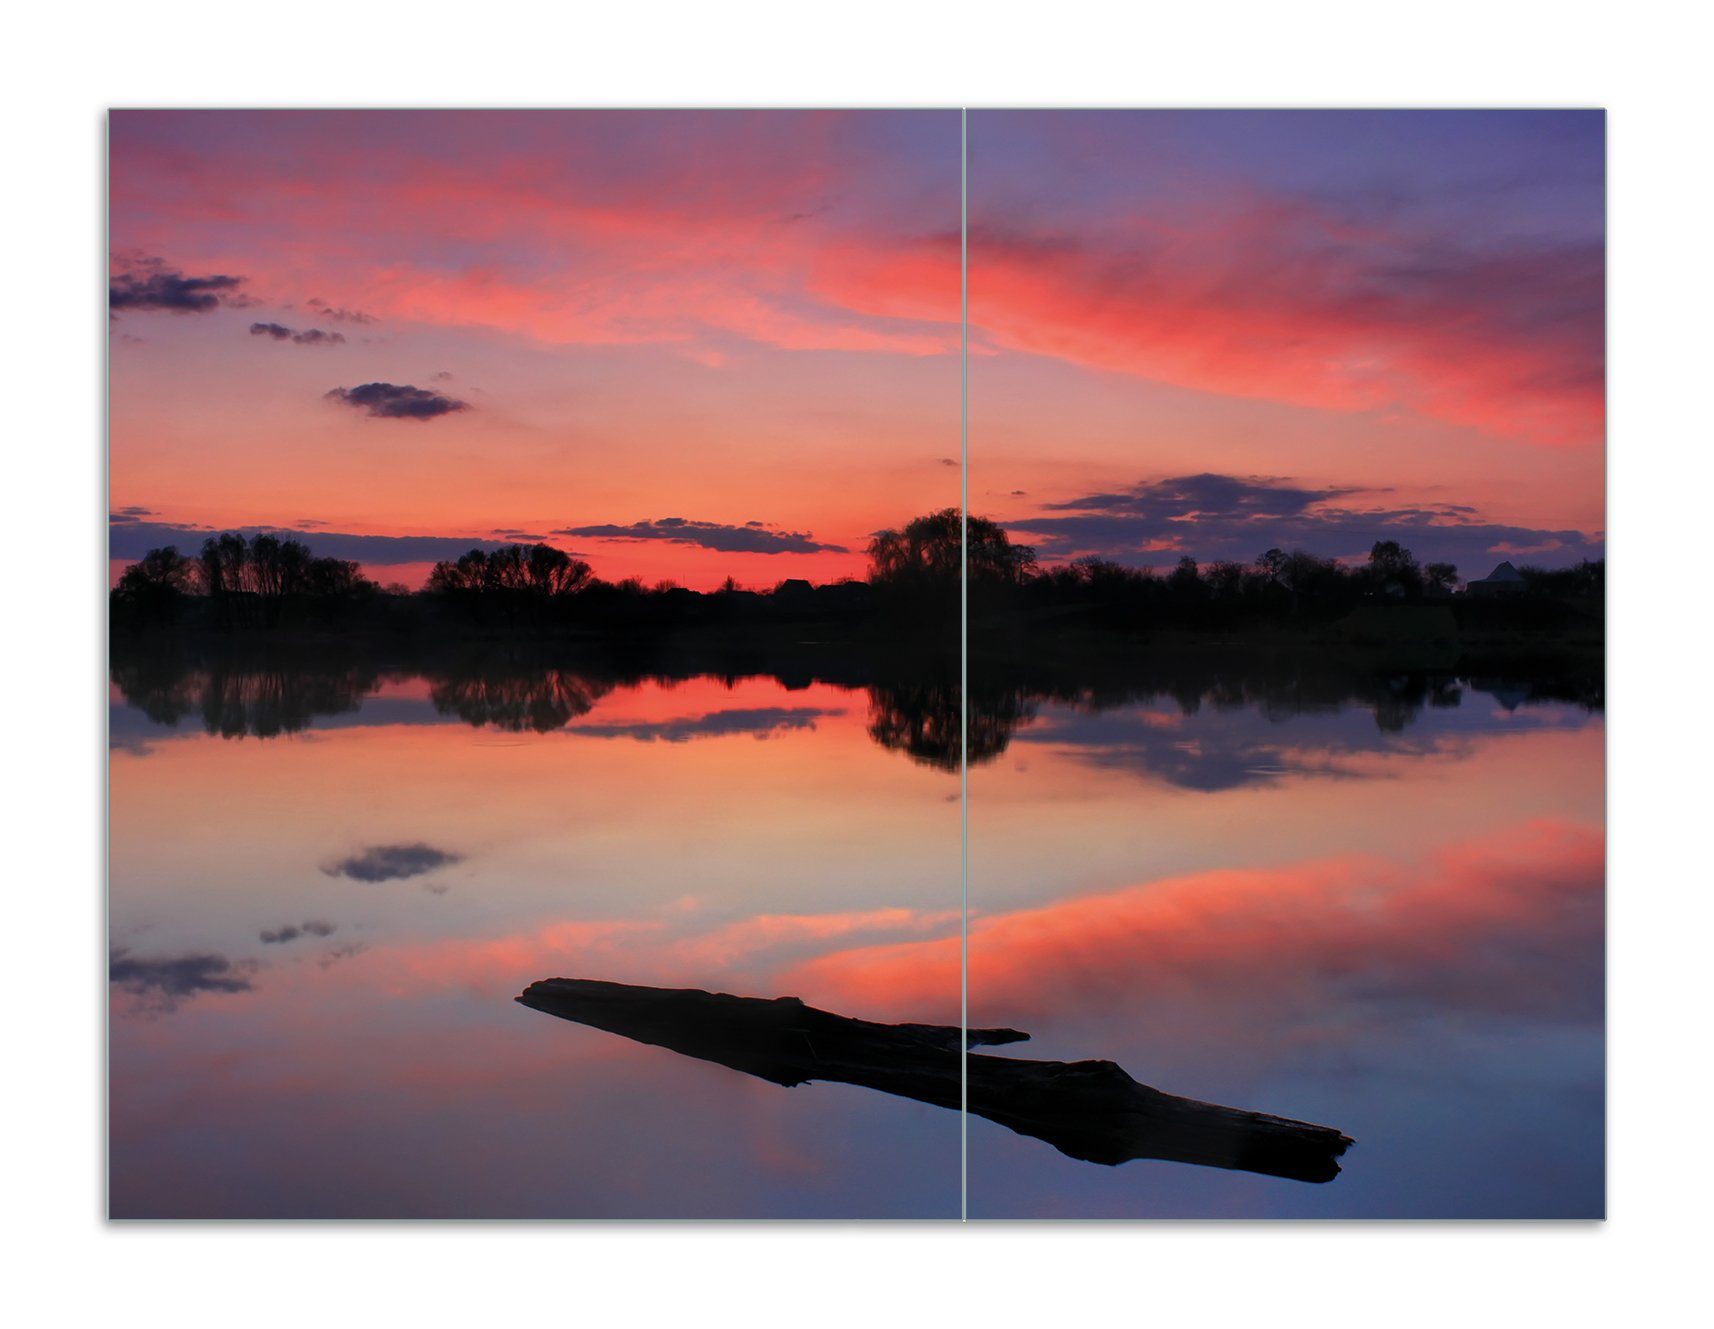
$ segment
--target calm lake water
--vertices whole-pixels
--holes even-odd
[[[533,980],[557,976],[800,998],[848,1016],[957,1023],[960,879],[956,692],[932,679],[849,686],[802,676],[671,677],[491,664],[447,670],[256,660],[214,667],[115,664],[111,704],[111,1208],[115,1216],[957,1217],[960,1201],[958,1114],[856,1087],[818,1083],[789,1089],[523,1008],[511,999]],[[984,687],[973,694],[971,1022],[1029,1030],[1013,1056],[1110,1059],[1164,1091],[1336,1126],[1358,1141],[1326,1186],[1151,1161],[1094,1167],[979,1118],[969,1122],[972,1216],[1593,1216],[1602,1208],[1602,712],[1576,689],[1453,674],[1332,678],[1275,667]]]

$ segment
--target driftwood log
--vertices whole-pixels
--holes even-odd
[[[788,1087],[816,1080],[853,1084],[955,1110],[961,1106],[959,1027],[874,1023],[813,1008],[795,997],[749,998],[692,989],[666,989],[555,977],[534,983],[515,999],[536,1010],[737,1070]],[[1110,1060],[1060,1062],[968,1055],[968,1111],[1049,1144],[1072,1158],[1110,1166],[1136,1159],[1155,1159],[1238,1170],[1309,1182],[1328,1182],[1341,1171],[1337,1160],[1353,1142],[1338,1129],[1169,1095],[1137,1082]],[[1013,1029],[969,1029],[968,1047],[1023,1042],[1029,1035]]]

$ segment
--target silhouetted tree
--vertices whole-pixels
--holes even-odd
[[[249,587],[277,618],[280,602],[302,589],[305,575],[311,561],[310,551],[303,543],[293,540],[283,540],[271,534],[261,533],[250,538],[245,562]]]
[[[431,570],[426,587],[430,593],[461,603],[474,618],[514,620],[523,618],[539,624],[592,582],[591,566],[547,544],[513,544],[491,551],[472,549],[454,561],[437,562]]]
[[[1424,586],[1440,592],[1450,593],[1457,581],[1457,569],[1454,564],[1447,562],[1431,562],[1422,568]]]
[[[1167,580],[1173,591],[1181,596],[1188,596],[1201,588],[1199,565],[1194,558],[1187,555],[1181,557]]]
[[[430,593],[449,596],[476,596],[483,590],[487,577],[488,553],[482,549],[474,548],[454,561],[440,561],[434,564],[427,580],[426,587]]]
[[[1413,555],[1394,540],[1382,540],[1372,544],[1369,558],[1368,571],[1374,589],[1384,594],[1399,594],[1412,596],[1420,594],[1423,583],[1422,574]]]
[[[899,529],[884,530],[873,537],[868,548],[871,584],[913,586],[955,583],[960,577],[962,538],[960,509],[952,507],[919,517]],[[990,520],[972,515],[965,524],[969,538],[968,570],[971,581],[987,581],[1015,586],[1028,578],[1036,566],[1035,552],[1032,547],[1013,544],[1003,527]]]
[[[180,554],[174,546],[150,550],[122,573],[112,593],[114,615],[130,626],[170,626],[178,621],[186,598],[195,588],[195,564]]]
[[[241,534],[225,533],[205,539],[198,564],[202,589],[209,598],[215,625],[225,627],[260,627],[278,624],[285,600],[302,589],[304,576],[312,557],[306,545],[262,532],[247,539]]]
[[[328,622],[345,615],[352,606],[374,595],[378,589],[354,562],[312,557],[305,544],[264,533],[247,538],[232,532],[209,537],[196,560],[184,558],[172,546],[151,550],[122,574],[113,592],[114,620],[122,628],[181,621],[192,603],[199,603],[203,623],[216,628],[263,628],[308,618]]]
[[[302,583],[304,592],[314,597],[329,598],[356,597],[376,590],[375,583],[363,576],[360,566],[357,562],[323,557],[312,559],[304,571]]]
[[[377,599],[383,593],[375,582],[363,575],[360,565],[353,561],[322,557],[311,559],[303,571],[299,596],[305,616],[323,623],[335,623],[347,618],[361,607]]]
[[[1225,601],[1236,601],[1243,596],[1245,589],[1246,570],[1241,564],[1231,561],[1217,561],[1208,568],[1205,579],[1208,588],[1216,598]]]
[[[1531,594],[1576,599],[1601,599],[1605,593],[1605,560],[1584,560],[1570,568],[1549,570],[1527,565],[1519,569]]]
[[[955,507],[920,516],[900,528],[877,533],[869,543],[870,583],[882,612],[944,631],[956,624],[962,565],[967,562],[971,613],[974,624],[993,623],[1003,616],[1035,571],[1035,552],[1031,547],[1013,544],[1003,527],[991,520],[973,516],[963,523],[961,510]],[[968,558],[964,559],[964,527],[968,527]]]

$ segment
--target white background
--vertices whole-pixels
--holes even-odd
[[[598,11],[570,4],[140,3],[20,6],[6,22],[3,487],[3,799],[5,1085],[1,1304],[19,1324],[72,1325],[100,1315],[128,1325],[464,1324],[474,1322],[901,1324],[1418,1325],[1708,1323],[1710,1040],[1709,706],[1714,527],[1711,517],[1709,35],[1705,8],[1657,3],[1236,3],[1162,10],[1132,3],[612,4]],[[1611,1003],[1610,1221],[1605,1224],[1127,1225],[105,1225],[103,1211],[104,800],[104,110],[110,105],[1603,105],[1610,111]],[[53,550],[52,574],[30,563]]]

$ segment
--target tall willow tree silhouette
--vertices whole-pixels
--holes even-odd
[[[952,507],[917,517],[900,528],[879,531],[869,543],[870,579],[885,609],[919,619],[955,621],[964,548],[960,508]],[[1012,543],[1004,528],[988,519],[970,515],[967,524],[969,544],[967,561],[973,612],[1002,601],[1031,577],[1037,560],[1033,548]]]

